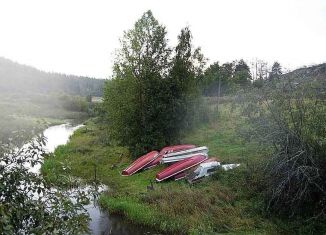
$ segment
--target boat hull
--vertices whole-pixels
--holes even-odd
[[[152,151],[140,157],[132,163],[132,164],[122,171],[122,175],[125,176],[129,176],[144,168],[146,166],[152,162],[159,156],[159,152],[157,151]]]
[[[175,181],[180,180],[186,178],[186,176],[195,170],[198,166],[197,164],[196,166],[190,168],[174,176],[174,179]],[[205,163],[216,162],[220,162],[220,160],[216,157],[212,157],[214,158],[208,158],[208,159],[204,161],[200,164],[199,165],[200,166]]]
[[[165,155],[166,154],[175,152],[182,151],[193,148],[197,147],[194,145],[186,144],[184,145],[177,145],[164,147],[160,152],[161,155]]]
[[[206,146],[202,146],[202,147],[193,148],[181,151],[169,153],[164,155],[161,160],[161,163],[171,163],[183,160],[183,159],[190,158],[199,154],[208,156],[207,155],[208,151],[208,149]]]
[[[186,176],[186,171],[182,171],[184,172],[178,173],[178,174],[174,176],[174,180],[177,181],[185,178]]]
[[[177,145],[164,147],[159,153],[159,156],[153,161],[144,168],[144,169],[148,169],[154,167],[158,165],[165,154],[177,152],[186,150],[191,149],[197,147],[194,145],[186,144],[184,145]]]
[[[199,154],[200,155],[196,155],[190,158],[185,159],[174,164],[166,168],[160,172],[156,175],[156,181],[158,182],[162,181],[171,177],[179,174],[184,171],[201,163],[206,160],[207,160],[207,156]]]
[[[196,167],[193,171],[189,172],[186,176],[186,178],[189,183],[193,183],[213,174],[215,172],[219,169],[220,163],[220,162],[212,160],[208,162],[209,158],[207,161],[205,161],[197,166]]]

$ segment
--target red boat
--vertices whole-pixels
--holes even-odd
[[[135,173],[143,168],[152,162],[159,156],[159,152],[157,151],[152,151],[140,157],[136,160],[127,168],[122,171],[122,175],[125,176],[129,176]]]
[[[203,155],[195,155],[195,156],[180,161],[166,168],[160,172],[156,175],[156,181],[158,181],[159,182],[171,177],[177,175],[182,172],[188,169],[201,163],[206,160],[207,160],[207,156]]]
[[[175,181],[183,179],[186,177],[186,171],[184,171],[174,176],[174,179]]]
[[[175,152],[182,151],[193,148],[197,147],[194,145],[186,144],[184,145],[177,145],[164,147],[159,153],[159,156],[153,161],[144,168],[147,169],[148,169],[155,166],[159,164],[162,158],[165,154]]]
[[[185,144],[186,145],[182,145],[168,146],[163,148],[160,152],[161,156],[162,155],[169,153],[180,151],[186,150],[189,149],[197,147],[195,145]]]

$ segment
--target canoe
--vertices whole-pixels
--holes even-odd
[[[169,178],[178,174],[188,169],[201,163],[207,159],[207,156],[205,155],[204,155],[201,154],[193,156],[193,157],[182,160],[166,168],[160,172],[156,175],[156,181],[158,181],[159,182]]]
[[[183,160],[183,159],[190,158],[199,154],[208,156],[207,155],[208,151],[208,149],[206,146],[202,146],[202,147],[193,148],[181,151],[176,152],[168,153],[163,156],[161,160],[161,163],[171,163]]]
[[[181,151],[197,147],[195,145],[185,144],[183,145],[177,145],[164,147],[160,152],[160,154],[164,155],[170,153]]]
[[[152,151],[140,157],[136,160],[128,167],[122,171],[122,175],[125,176],[129,176],[135,173],[143,168],[149,164],[153,161],[158,157],[159,153],[158,151]]]
[[[183,179],[186,177],[186,171],[184,171],[174,176],[174,179],[175,181]]]
[[[159,153],[159,156],[153,161],[144,168],[144,169],[148,169],[154,167],[159,164],[164,155],[168,153],[172,153],[180,151],[185,151],[183,150],[191,149],[196,147],[195,145],[185,144],[183,145],[177,145],[164,147]]]

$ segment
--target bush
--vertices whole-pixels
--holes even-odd
[[[38,136],[34,141],[18,149],[13,143],[0,145],[0,234],[78,234],[88,232],[88,217],[82,203],[87,199],[83,193],[78,191],[73,195],[65,190],[56,190],[50,187],[40,175],[32,172],[31,168],[37,164],[41,164],[41,160],[45,153],[42,147],[45,141],[42,136]]]
[[[295,216],[307,218],[317,218],[324,217],[324,213],[326,209],[326,170],[326,109],[325,98],[319,90],[325,90],[325,83],[318,80],[291,79],[287,79],[276,84],[270,83],[266,83],[260,91],[255,91],[255,95],[250,97],[251,100],[247,104],[246,114],[250,117],[249,122],[251,123],[253,136],[261,141],[266,145],[272,146],[272,153],[266,164],[265,171],[265,178],[267,210],[271,212],[288,216]]]

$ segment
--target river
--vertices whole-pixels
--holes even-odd
[[[89,223],[89,227],[91,234],[98,235],[130,235],[153,234],[158,234],[158,233],[146,227],[141,226],[137,226],[127,222],[123,217],[109,214],[101,210],[97,204],[96,197],[94,201],[85,207],[89,214],[91,219]],[[74,132],[74,131],[83,126],[84,125],[73,125],[68,123],[49,127],[43,133],[47,140],[45,147],[46,152],[53,152],[57,146],[65,144],[68,142],[69,138]],[[33,171],[38,173],[40,169],[40,165],[34,167]],[[91,186],[84,186],[83,190],[84,189]],[[100,190],[103,190],[103,187],[100,187]]]

